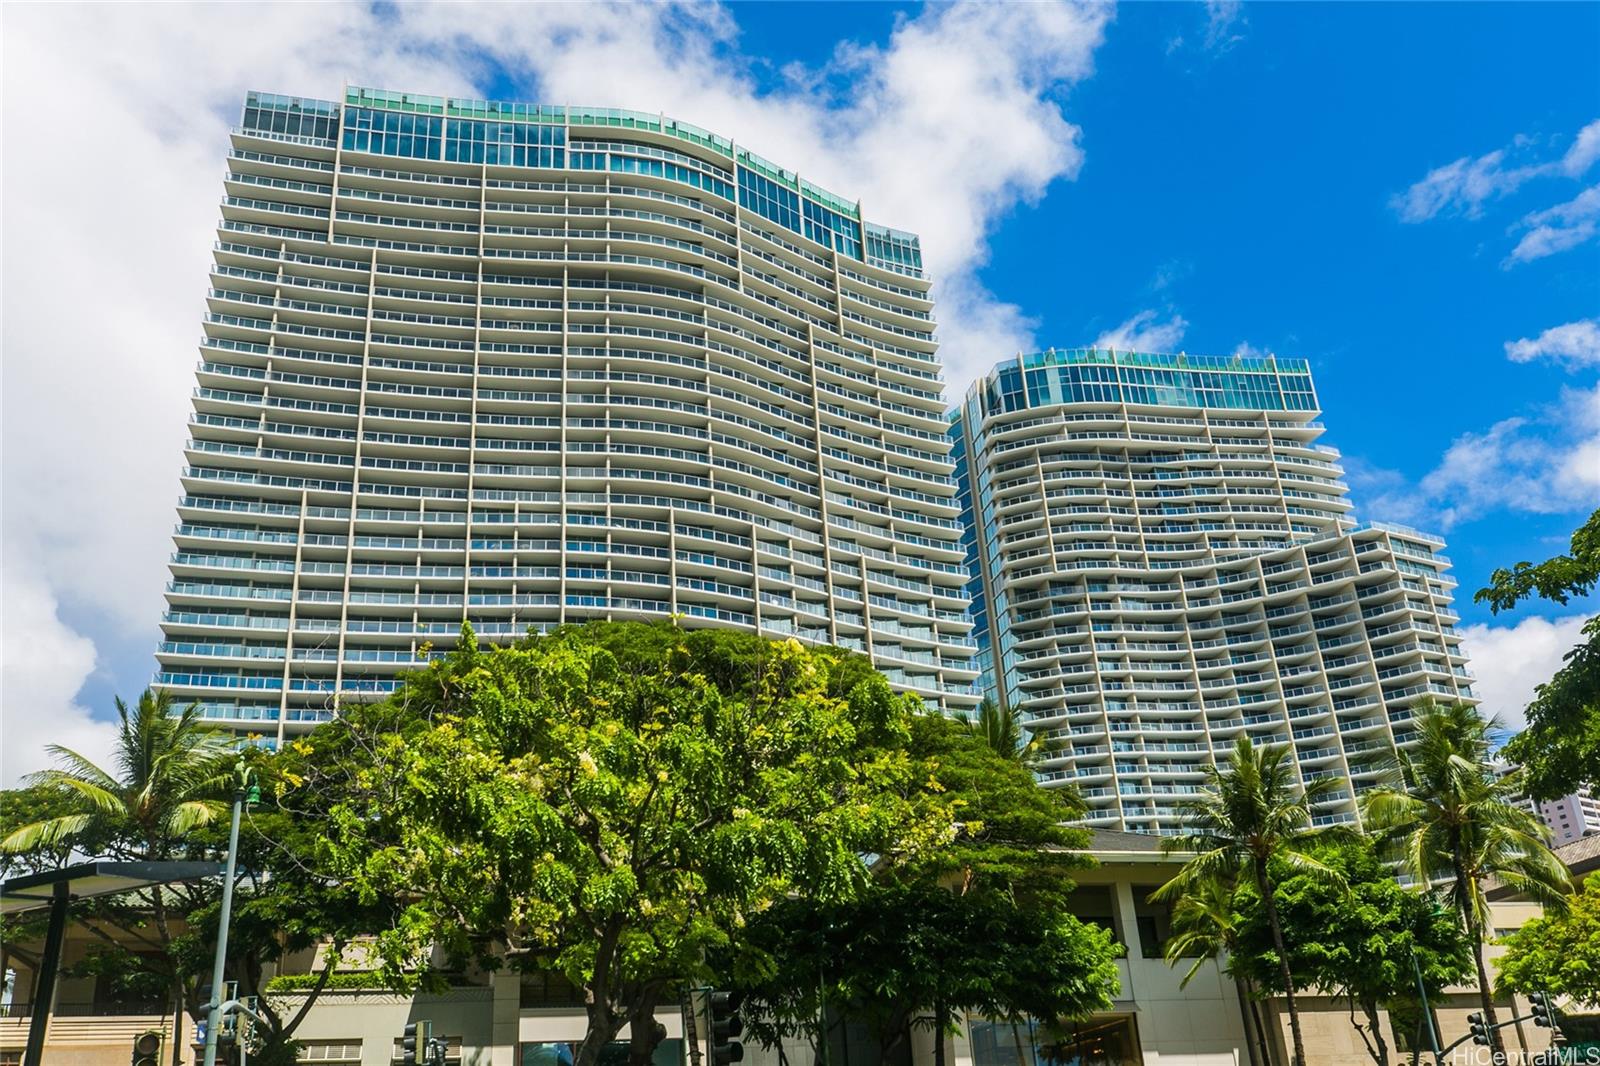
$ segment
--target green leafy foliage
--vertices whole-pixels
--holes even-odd
[[[1589,1007],[1600,1007],[1600,872],[1588,876],[1580,893],[1575,894],[1565,912],[1545,915],[1528,922],[1505,939],[1507,953],[1495,960],[1500,988],[1525,993],[1547,991]]]
[[[953,819],[947,800],[922,788],[906,745],[916,700],[894,694],[884,679],[855,656],[722,631],[682,632],[669,625],[599,623],[565,628],[514,647],[480,649],[468,627],[457,650],[413,675],[393,701],[356,709],[292,747],[285,805],[323,809],[326,834],[318,855],[364,904],[399,899],[404,909],[377,940],[387,981],[404,988],[436,945],[456,960],[557,971],[586,991],[589,1026],[578,1064],[590,1064],[630,1017],[646,1019],[672,982],[707,975],[705,959],[756,913],[794,895],[826,902],[850,898],[868,881],[864,853],[891,865],[908,861],[951,835]],[[360,760],[347,764],[338,751],[360,751]]]
[[[1388,853],[1399,861],[1418,884],[1444,883],[1448,903],[1460,916],[1471,942],[1483,1011],[1492,1028],[1497,1017],[1481,948],[1492,925],[1484,884],[1491,878],[1553,908],[1564,907],[1571,885],[1565,868],[1547,847],[1548,829],[1515,802],[1522,789],[1519,773],[1497,776],[1490,762],[1489,725],[1470,704],[1437,705],[1430,702],[1413,707],[1419,740],[1411,750],[1396,752],[1392,779],[1363,798],[1365,823]]]
[[[1229,969],[1263,990],[1282,992],[1285,962],[1298,990],[1316,990],[1344,999],[1364,1016],[1365,1027],[1357,1026],[1374,1061],[1384,1066],[1390,1061],[1378,1010],[1414,994],[1417,971],[1430,997],[1468,976],[1473,968],[1471,949],[1456,914],[1430,895],[1405,890],[1364,839],[1357,838],[1318,846],[1315,857],[1342,878],[1343,888],[1322,876],[1310,876],[1281,861],[1274,863],[1272,878],[1279,917],[1286,932],[1286,956],[1279,955],[1259,892],[1247,882],[1235,896],[1237,932]]]
[[[1082,810],[1071,792],[1039,788],[1014,747],[995,748],[984,733],[946,719],[923,716],[912,723],[910,747],[930,790],[952,802],[958,828],[945,844],[878,872],[867,889],[847,900],[783,900],[746,927],[732,972],[752,1003],[752,1038],[773,1049],[785,1038],[804,1038],[817,1048],[826,1037],[824,1026],[843,1017],[865,1022],[875,1031],[886,1059],[908,1038],[911,1026],[928,1020],[941,1031],[961,1009],[999,1018],[1071,1019],[1108,1006],[1118,986],[1114,960],[1121,951],[1106,931],[1077,921],[1065,908],[1088,834],[1060,824]]]
[[[1548,800],[1569,794],[1583,785],[1600,791],[1600,619],[1600,615],[1584,624],[1583,641],[1565,656],[1565,665],[1547,682],[1539,687],[1526,712],[1527,728],[1507,745],[1504,755],[1525,768],[1527,792],[1536,799]],[[1571,599],[1589,595],[1600,582],[1600,513],[1599,509],[1572,535],[1570,552],[1536,564],[1524,562],[1493,572],[1490,585],[1476,593],[1476,602],[1488,602],[1495,613],[1511,609],[1525,599],[1535,596],[1565,606]]]
[[[1284,943],[1284,929],[1275,906],[1275,869],[1288,869],[1343,891],[1343,875],[1317,858],[1312,847],[1320,832],[1313,826],[1312,805],[1340,785],[1336,778],[1320,778],[1301,787],[1287,746],[1256,747],[1247,735],[1240,735],[1224,766],[1206,766],[1206,783],[1199,794],[1179,805],[1185,832],[1162,840],[1165,850],[1193,853],[1176,876],[1152,895],[1157,900],[1175,901],[1181,906],[1186,897],[1200,897],[1194,908],[1213,909],[1217,892],[1230,892],[1243,880],[1253,884],[1264,903],[1268,926],[1277,949],[1296,1063],[1306,1063],[1303,1039]],[[1204,925],[1189,917],[1190,926],[1204,932]],[[1220,939],[1228,930],[1219,925],[1214,935]]]

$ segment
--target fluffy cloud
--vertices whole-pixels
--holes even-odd
[[[1600,119],[1584,127],[1560,159],[1543,162],[1512,162],[1529,156],[1533,143],[1529,137],[1517,136],[1508,148],[1495,150],[1477,157],[1465,156],[1432,170],[1405,191],[1392,197],[1389,205],[1405,223],[1419,223],[1444,215],[1480,218],[1487,203],[1512,193],[1533,178],[1548,176],[1580,177],[1600,156]]]
[[[1093,347],[1129,351],[1164,353],[1174,351],[1186,333],[1188,322],[1180,315],[1173,313],[1164,322],[1157,311],[1148,309],[1136,314],[1113,329],[1100,334],[1093,343]]]
[[[1525,338],[1506,343],[1505,348],[1508,357],[1515,362],[1528,362],[1540,359],[1550,359],[1563,362],[1573,369],[1600,364],[1600,319],[1586,319],[1546,329],[1536,338]]]
[[[1435,467],[1413,484],[1393,471],[1361,470],[1355,475],[1371,493],[1366,509],[1376,518],[1412,523],[1442,531],[1495,511],[1559,514],[1587,510],[1600,495],[1600,384],[1592,388],[1564,389],[1558,402],[1530,417],[1512,417],[1496,423],[1486,431],[1464,433],[1453,441]]]
[[[1571,201],[1525,216],[1515,229],[1527,229],[1502,266],[1508,269],[1517,263],[1532,261],[1565,251],[1585,243],[1595,236],[1600,219],[1600,184],[1586,189]]]
[[[1205,5],[1207,20],[1204,46],[1209,50],[1225,50],[1244,38],[1235,30],[1243,27],[1245,21],[1242,2],[1238,0],[1206,0]]]
[[[937,290],[950,383],[959,387],[1004,354],[1032,346],[1032,323],[978,281],[990,232],[1006,213],[1076,174],[1083,161],[1078,129],[1064,116],[1062,93],[1090,73],[1110,9],[1059,4],[938,7],[899,22],[885,42],[842,45],[823,70],[787,68],[776,86],[758,85],[729,11],[714,5],[418,5],[148,7],[35,5],[8,10],[2,46],[7,193],[0,218],[8,271],[1,338],[8,354],[4,397],[6,623],[14,638],[1,652],[7,754],[54,730],[66,737],[81,713],[71,698],[95,665],[94,642],[154,640],[197,334],[228,135],[247,88],[335,97],[344,82],[479,97],[496,78],[509,75],[525,98],[660,110],[718,131],[840,193],[861,197],[868,218],[920,233]],[[96,288],[92,307],[63,279],[87,276]],[[60,621],[58,603],[91,620],[77,633]],[[19,574],[38,583],[36,595],[15,595]],[[49,108],[37,106],[38,85],[51,85]]]
[[[1592,164],[1600,159],[1600,120],[1596,120],[1583,128],[1576,137],[1561,161],[1561,170],[1570,177],[1577,177],[1585,173]]]
[[[67,747],[102,765],[113,748],[116,732],[110,723],[96,719],[73,699],[79,687],[96,666],[95,644],[61,622],[54,596],[35,576],[8,569],[4,601],[0,616],[11,639],[7,646],[19,653],[5,655],[0,665],[0,682],[6,713],[0,724],[0,787],[15,787],[24,775],[52,764],[44,746],[54,744]]]
[[[1514,191],[1538,172],[1532,167],[1505,167],[1507,151],[1497,150],[1476,158],[1464,157],[1434,169],[1404,192],[1391,198],[1391,206],[1404,222],[1415,223],[1430,220],[1442,214],[1458,214],[1470,218],[1479,217],[1486,202]]]
[[[1547,681],[1562,666],[1565,655],[1581,641],[1581,629],[1587,618],[1581,615],[1550,619],[1529,616],[1513,626],[1481,624],[1462,627],[1463,645],[1477,679],[1473,688],[1482,700],[1484,713],[1498,716],[1501,726],[1518,732],[1526,726],[1525,707],[1533,699],[1537,686]]]

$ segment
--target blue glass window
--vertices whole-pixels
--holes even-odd
[[[387,155],[426,159],[441,159],[442,121],[441,117],[346,107],[343,149]]]
[[[450,122],[445,149],[447,161],[530,167],[564,167],[565,128],[558,126],[506,121],[476,121],[455,119]]]
[[[331,102],[251,92],[247,97],[241,128],[316,139],[331,146],[337,134],[339,125],[336,105]]]
[[[804,235],[812,240],[857,259],[862,259],[862,243],[859,225],[853,220],[808,199],[803,199]]]
[[[739,202],[741,207],[757,212],[761,216],[795,232],[802,232],[799,194],[742,166],[738,168]]]

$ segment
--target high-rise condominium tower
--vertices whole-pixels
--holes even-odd
[[[1243,734],[1258,742],[1289,744],[1301,779],[1335,776],[1350,783],[1315,812],[1319,824],[1353,821],[1356,797],[1376,782],[1379,755],[1410,740],[1411,707],[1423,698],[1474,701],[1450,605],[1453,585],[1439,539],[1398,527],[1354,525],[1335,450],[1315,442],[1322,431],[1308,365],[1297,360],[1052,350],[1007,361],[974,386],[951,418],[967,533],[982,686],[1022,713],[1030,730],[1054,743],[1041,766],[1046,783],[1075,783],[1089,805],[1089,825],[1156,833],[1178,827],[1175,805],[1202,782],[1201,769]]]
[[[897,685],[946,710],[974,705],[971,626],[930,301],[916,237],[862,221],[860,208],[706,131],[656,115],[348,90],[342,103],[251,93],[231,138],[156,683],[238,729],[279,736],[329,716],[339,701],[387,692],[428,647],[450,647],[464,618],[484,637],[503,641],[565,620],[680,618],[685,625],[731,626],[864,650]]]

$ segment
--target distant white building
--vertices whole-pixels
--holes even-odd
[[[1539,804],[1539,815],[1554,835],[1554,844],[1560,845],[1592,835],[1600,834],[1600,801],[1590,789],[1584,788],[1559,799]]]
[[[1584,837],[1600,834],[1600,801],[1588,788],[1583,788],[1553,801],[1536,802],[1524,795],[1517,798],[1517,805],[1540,818],[1553,834],[1553,845],[1559,846]],[[1497,777],[1503,778],[1518,767],[1508,762],[1498,762],[1493,766]]]

